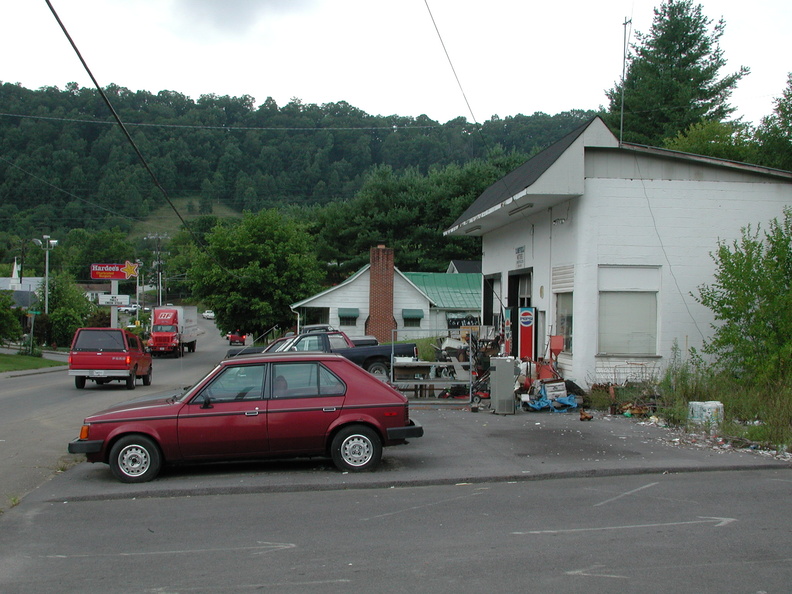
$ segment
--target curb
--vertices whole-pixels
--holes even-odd
[[[378,480],[367,482],[328,484],[315,484],[303,483],[288,485],[280,484],[184,488],[178,487],[153,490],[128,491],[123,493],[92,494],[62,497],[43,500],[49,503],[72,502],[113,501],[132,499],[146,499],[228,495],[304,492],[314,491],[318,492],[352,490],[403,488],[438,486],[468,485],[509,482],[532,482],[549,480],[649,475],[683,474],[707,472],[759,471],[783,468],[792,470],[792,463],[781,463],[767,465],[745,464],[721,465],[705,467],[684,466],[675,468],[671,466],[664,469],[621,468],[562,471],[530,475],[519,474],[468,477],[423,478],[392,480]]]

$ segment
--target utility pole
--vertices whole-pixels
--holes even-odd
[[[154,239],[156,243],[157,287],[157,305],[162,307],[162,264],[160,255],[161,253],[161,240],[170,238],[167,234],[150,234],[145,237],[145,239]]]
[[[619,146],[621,147],[623,142],[624,112],[624,100],[625,92],[626,70],[627,54],[628,40],[628,26],[633,22],[625,17],[624,23],[623,60],[622,86],[621,93],[620,124]]]
[[[52,249],[57,246],[58,240],[51,239],[49,235],[43,235],[43,241],[36,238],[32,241],[38,246],[45,250],[45,314],[49,314],[49,254]]]

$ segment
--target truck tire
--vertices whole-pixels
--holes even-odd
[[[84,376],[75,376],[75,387],[78,389],[84,389],[86,384],[86,377]]]
[[[144,386],[150,386],[152,382],[153,366],[154,365],[150,365],[147,373],[143,376],[142,377],[142,381]]]
[[[127,390],[131,390],[135,389],[136,383],[136,370],[135,368],[126,379],[125,381],[126,387]]]
[[[387,363],[378,359],[367,364],[366,369],[371,374],[376,376],[380,379],[385,380],[389,379],[389,368]]]
[[[162,463],[162,459],[159,449],[153,440],[143,435],[127,435],[119,439],[112,447],[108,461],[112,474],[123,483],[138,483],[150,481],[156,477],[160,470]]]
[[[380,438],[374,430],[363,425],[351,425],[340,430],[333,439],[330,451],[334,463],[339,470],[350,472],[362,472],[374,470],[381,461],[382,453],[382,446]]]

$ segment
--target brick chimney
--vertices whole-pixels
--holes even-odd
[[[391,342],[393,336],[391,331],[398,327],[393,313],[394,309],[394,249],[379,245],[370,249],[370,278],[369,315],[365,327],[366,334],[373,335],[381,342]]]

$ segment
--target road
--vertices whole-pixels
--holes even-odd
[[[790,469],[732,472],[712,472],[426,486],[398,488],[137,498],[79,501],[33,496],[0,519],[0,592],[211,593],[266,591],[289,592],[581,592],[610,594],[614,592],[788,592],[792,577],[789,547],[789,520],[784,511],[792,490]],[[237,481],[245,482],[247,472],[237,472]]]
[[[463,407],[414,402],[410,413],[427,428],[423,439],[387,450],[381,468],[375,473],[339,473],[324,459],[211,464],[167,469],[156,481],[135,486],[117,482],[104,464],[83,464],[53,476],[84,416],[111,403],[178,388],[206,372],[228,347],[206,321],[208,330],[197,351],[182,359],[156,360],[154,385],[129,392],[122,386],[76,390],[64,371],[24,378],[2,379],[0,429],[3,437],[0,476],[20,481],[16,492],[28,495],[0,516],[0,593],[124,592],[237,592],[268,590],[283,592],[602,592],[788,592],[792,574],[788,544],[792,522],[785,508],[792,495],[792,467],[787,463],[750,452],[675,446],[666,429],[600,413],[588,424],[569,414],[473,414]]]
[[[0,510],[7,508],[47,480],[55,473],[68,467],[75,458],[66,452],[67,443],[77,436],[84,417],[117,403],[128,401],[142,396],[170,392],[195,382],[204,371],[209,371],[228,349],[228,343],[219,333],[213,321],[199,319],[199,326],[202,332],[195,353],[187,353],[182,359],[155,357],[153,383],[147,387],[138,382],[135,391],[127,390],[122,383],[114,382],[101,387],[90,381],[84,390],[76,390],[73,379],[68,376],[66,368],[29,375],[7,376],[0,380],[0,491]]]

